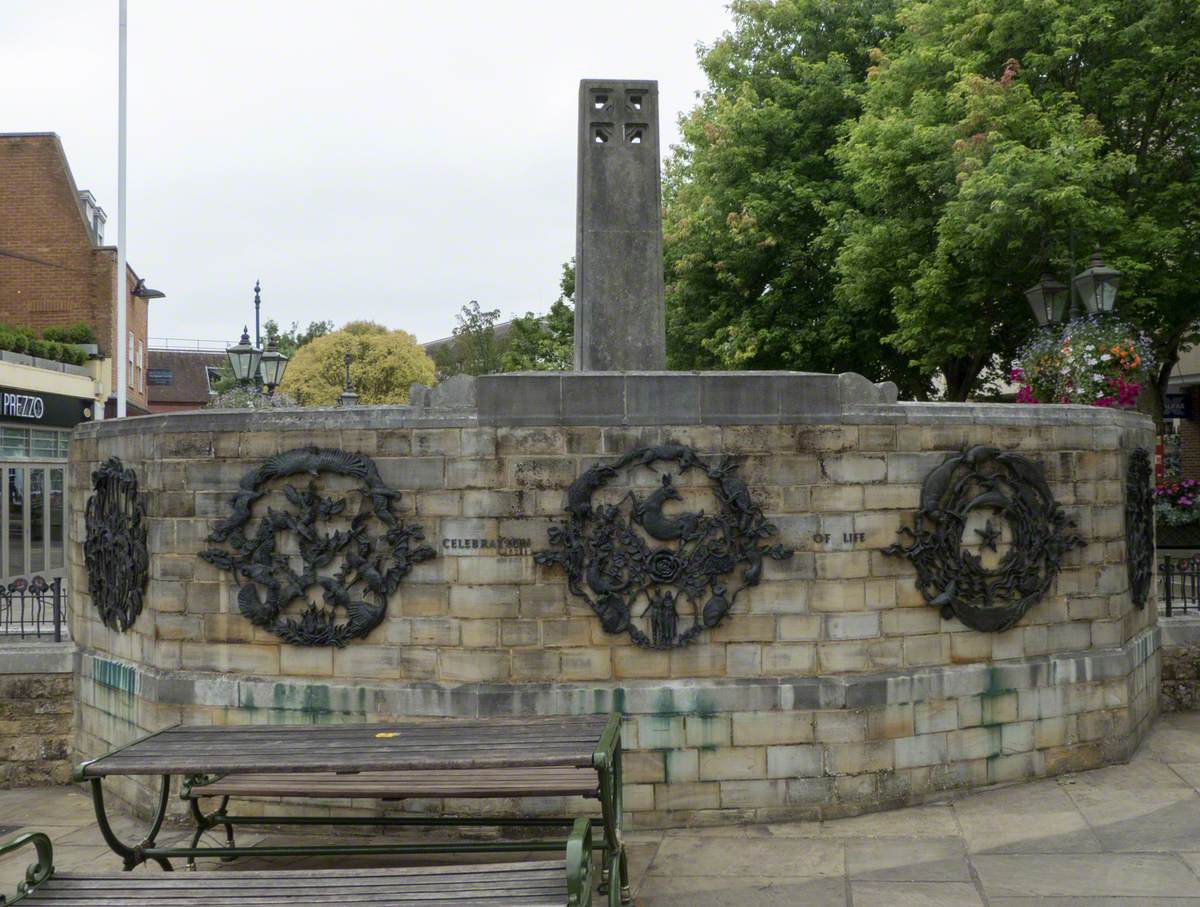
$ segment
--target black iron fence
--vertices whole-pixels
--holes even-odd
[[[0,638],[7,637],[49,639],[61,642],[66,603],[61,578],[46,579],[35,575],[32,579],[18,579],[7,585],[0,585]]]
[[[1176,614],[1200,613],[1200,556],[1181,558],[1174,558],[1165,555],[1161,560],[1159,567],[1160,601],[1167,616],[1172,616]]]

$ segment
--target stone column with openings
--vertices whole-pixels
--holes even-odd
[[[656,81],[581,80],[580,87],[574,369],[583,371],[664,370],[666,362],[659,157],[658,90]]]

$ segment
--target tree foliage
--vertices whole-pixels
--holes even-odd
[[[1195,238],[1200,212],[1200,93],[1200,10],[1183,0],[989,0],[987,4],[949,0],[906,3],[899,16],[902,29],[882,45],[863,97],[863,112],[846,130],[835,155],[853,194],[841,217],[838,299],[848,306],[891,310],[898,326],[885,338],[924,372],[941,371],[952,399],[965,399],[994,353],[1007,358],[1033,329],[1022,291],[1048,269],[1063,279],[1083,268],[1095,243],[1126,276],[1118,306],[1125,318],[1150,333],[1167,372],[1177,359],[1180,342],[1194,336],[1200,259]]]
[[[1200,6],[1182,0],[733,0],[734,29],[700,53],[710,86],[682,123],[683,141],[668,163],[664,185],[669,351],[673,366],[850,370],[897,381],[906,393],[922,396],[939,376],[951,398],[964,399],[1029,336],[1034,326],[1022,293],[1048,269],[1063,281],[1084,267],[1095,243],[1125,276],[1117,308],[1154,341],[1161,391],[1182,345],[1196,340],[1200,259]]]
[[[483,310],[477,300],[471,300],[456,317],[458,324],[453,330],[450,340],[435,351],[434,358],[439,380],[457,374],[482,375],[501,371],[504,349],[496,334],[496,325],[501,313],[499,309]]]
[[[731,5],[735,27],[699,54],[710,85],[695,109],[681,121],[683,140],[666,166],[664,178],[664,250],[667,264],[668,352],[673,368],[777,368],[826,371],[857,370],[877,380],[894,379],[910,394],[923,383],[898,352],[879,341],[892,328],[888,311],[833,305],[835,250],[827,235],[831,206],[845,191],[831,154],[842,125],[856,117],[872,49],[895,29],[894,0],[736,0]]]
[[[563,264],[559,296],[546,315],[540,316],[530,312],[513,320],[506,342],[503,363],[505,371],[551,370],[569,370],[573,367],[574,351],[574,306],[575,269],[573,260]]]
[[[410,384],[432,384],[434,380],[434,364],[411,334],[366,321],[347,323],[342,329],[317,337],[299,348],[288,365],[280,390],[307,406],[334,404],[344,389],[345,377],[345,354],[351,355],[350,373],[353,386],[363,404],[407,403]]]
[[[263,326],[264,344],[274,340],[280,352],[290,357],[296,350],[319,337],[324,336],[334,330],[334,322],[327,320],[309,322],[307,329],[301,331],[298,322],[293,321],[288,331],[282,331],[274,319],[268,319]]]

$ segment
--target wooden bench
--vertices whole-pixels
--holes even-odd
[[[77,767],[75,780],[90,782],[100,834],[129,870],[150,859],[169,870],[173,859],[264,857],[499,852],[559,852],[574,820],[555,817],[430,815],[422,813],[383,816],[237,815],[228,811],[229,798],[250,796],[403,799],[414,798],[505,798],[579,795],[599,799],[595,845],[601,852],[601,891],[609,895],[610,906],[629,899],[627,860],[621,836],[622,794],[620,714],[488,719],[403,720],[385,724],[171,726]],[[382,839],[377,843],[241,847],[233,840],[235,826],[407,827],[486,826],[562,829],[551,838],[510,840],[425,839],[418,842]],[[146,835],[137,844],[122,842],[107,820],[102,787],[106,777],[160,775],[158,808]],[[173,776],[178,776],[196,826],[190,847],[164,847],[155,843],[167,810]],[[199,847],[203,834],[223,826],[226,845]],[[217,808],[205,814],[199,800],[217,797]]]
[[[428,867],[258,871],[206,871],[183,873],[57,873],[53,867],[53,850],[49,838],[40,833],[25,834],[0,847],[0,857],[28,844],[36,848],[37,862],[30,866],[14,900],[8,901],[0,894],[0,904],[27,907],[256,907],[292,907],[333,904],[396,907],[448,905],[466,907],[590,907],[592,901],[591,854],[591,824],[585,819],[576,820],[562,860]]]

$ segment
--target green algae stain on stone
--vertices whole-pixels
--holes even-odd
[[[687,717],[686,735],[688,744],[704,751],[711,751],[730,745],[729,719],[711,715],[698,715]]]
[[[623,715],[625,713],[626,693],[624,687],[616,687],[611,692],[611,710]]]
[[[136,668],[116,662],[96,657],[93,661],[93,677],[96,683],[103,687],[125,693],[131,696],[137,694],[138,674]]]

